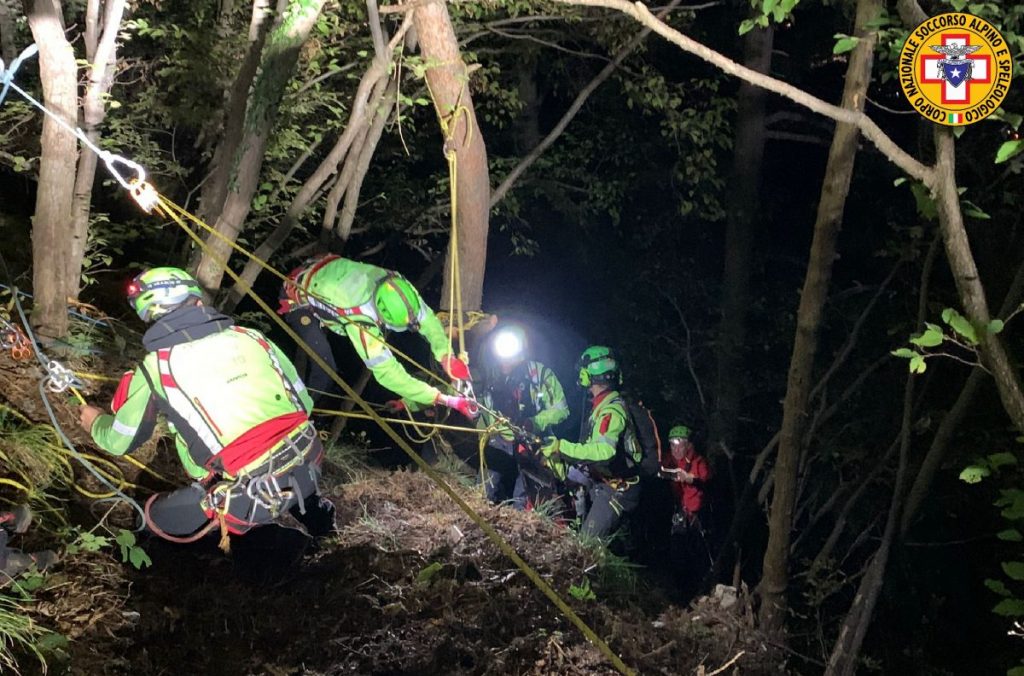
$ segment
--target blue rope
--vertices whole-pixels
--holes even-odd
[[[87,459],[83,457],[63,430],[50,401],[45,385],[46,380],[41,380],[39,384],[39,393],[52,425],[63,442],[71,452],[73,457],[91,474],[103,485],[116,495],[116,497],[97,500],[98,503],[121,500],[127,503],[140,517],[140,521],[135,533],[143,530],[146,522],[145,513],[141,506],[132,498],[126,494],[100,474],[96,468]],[[16,287],[12,287],[16,293],[12,294],[18,315],[24,327],[36,357],[44,371],[48,374],[52,375],[49,364],[39,345],[23,307]],[[0,252],[0,263],[7,278],[11,279],[10,272],[5,259]],[[75,378],[72,384],[82,385]]]
[[[110,328],[109,324],[100,320],[90,317],[75,310],[69,310],[69,314],[98,326],[106,328]],[[32,294],[14,287],[0,283],[0,289],[6,290],[12,292],[12,294],[16,291],[20,296],[31,299],[34,298]]]
[[[2,104],[7,94],[13,83],[14,76],[21,65],[23,61],[34,56],[38,53],[38,47],[33,43],[24,49],[11,63],[5,70],[2,58],[0,61],[0,80],[3,84],[3,88],[0,91],[0,104]]]

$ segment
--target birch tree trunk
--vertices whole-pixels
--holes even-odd
[[[251,207],[251,202],[257,188],[267,145],[287,83],[293,75],[300,51],[319,15],[326,0],[290,0],[283,16],[267,38],[260,65],[260,72],[256,78],[247,104],[243,134],[232,170],[224,205],[213,227],[220,237],[212,233],[207,239],[208,252],[204,251],[200,257],[196,272],[197,279],[207,292],[213,293],[219,289],[224,274],[220,262],[227,262],[231,253],[231,243],[236,241]]]
[[[253,0],[248,39],[248,49],[237,74],[228,92],[223,128],[211,162],[211,172],[201,188],[199,216],[208,221],[215,219],[224,204],[234,159],[242,138],[247,99],[260,62],[260,57],[271,22],[270,15],[270,0]]]
[[[82,100],[82,128],[87,138],[98,146],[100,138],[99,128],[106,116],[104,97],[110,92],[116,70],[116,42],[125,8],[125,0],[87,0],[84,40],[88,65],[85,91]],[[82,264],[87,244],[92,195],[98,159],[93,152],[83,151],[79,157],[74,187],[72,210],[72,226],[66,270],[69,297],[77,298],[81,285]]]
[[[796,332],[788,377],[779,447],[775,468],[775,484],[769,519],[769,538],[765,554],[760,589],[762,602],[760,616],[762,627],[769,631],[781,631],[786,619],[789,553],[800,451],[807,420],[807,409],[822,313],[828,292],[844,208],[852,176],[859,134],[856,126],[840,122],[837,126],[830,150],[815,223],[810,258],[798,310]],[[870,81],[877,33],[865,27],[880,14],[882,0],[858,0],[854,32],[860,39],[851,55],[847,71],[842,101],[842,108],[861,111]]]
[[[35,211],[32,224],[33,284],[34,302],[31,322],[35,331],[44,337],[57,338],[66,335],[68,326],[67,299],[72,285],[67,274],[68,242],[71,237],[72,210],[77,154],[77,139],[48,117],[42,122],[41,153]],[[40,49],[38,54],[44,104],[56,115],[72,126],[77,124],[77,76],[74,52],[64,33],[62,10],[59,0],[27,0],[26,12],[34,40]]]

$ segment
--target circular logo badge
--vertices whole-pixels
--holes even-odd
[[[1009,48],[1000,32],[984,19],[965,13],[944,13],[925,20],[911,32],[901,50],[899,61],[899,79],[901,87],[909,102],[922,116],[939,124],[957,126],[978,122],[996,111],[1007,94],[1012,79],[1012,60]]]

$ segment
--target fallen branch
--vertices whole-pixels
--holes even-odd
[[[738,661],[740,657],[744,655],[746,651],[742,650],[727,662],[712,672],[706,674],[706,676],[716,676],[724,671]],[[698,673],[703,673],[703,667],[699,667]]]

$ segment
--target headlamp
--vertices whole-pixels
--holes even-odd
[[[524,345],[523,337],[518,331],[511,329],[501,329],[495,336],[493,343],[493,350],[496,357],[503,361],[512,361],[522,356]]]

